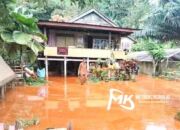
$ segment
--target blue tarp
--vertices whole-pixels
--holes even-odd
[[[40,69],[39,67],[37,70],[37,76],[41,78],[45,78],[46,72],[45,73],[45,68]]]

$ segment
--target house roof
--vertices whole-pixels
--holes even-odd
[[[118,27],[119,26],[107,17],[98,11],[94,9],[92,9],[88,11],[70,20],[71,21],[68,21],[73,23],[86,16],[92,13],[94,13],[98,16],[109,24],[114,27]]]
[[[55,28],[71,29],[80,30],[87,30],[98,31],[109,32],[121,34],[122,36],[126,36],[136,31],[138,31],[138,29],[125,28],[115,27],[106,26],[96,25],[89,24],[75,23],[62,22],[48,21],[39,21],[38,24],[39,27]]]
[[[0,77],[0,87],[4,85],[9,82],[15,78],[15,74],[5,61],[4,61],[2,57],[0,55],[0,69],[1,67],[0,72],[1,76]]]

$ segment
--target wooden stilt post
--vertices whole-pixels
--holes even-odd
[[[3,99],[5,96],[5,86],[2,86],[1,89],[1,98]]]
[[[45,63],[46,75],[46,79],[48,79],[48,59],[46,55],[45,58]]]
[[[122,50],[121,43],[121,35],[117,36],[119,37],[118,42],[119,46],[119,50]]]
[[[87,69],[89,72],[89,56],[87,59]]]
[[[111,41],[111,32],[109,32],[109,43],[110,49],[114,49],[111,47],[113,47]]]
[[[67,59],[68,58],[64,57],[64,77],[68,76],[67,75]]]

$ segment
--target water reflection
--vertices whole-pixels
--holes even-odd
[[[98,99],[87,99],[86,102],[86,107],[90,107],[97,108],[97,107],[106,108],[108,102],[106,101],[108,100]]]
[[[64,77],[64,98],[66,99],[68,95],[67,94],[67,77]]]
[[[68,107],[70,111],[75,111],[73,110],[77,109],[81,107],[79,100],[71,100],[69,101],[68,102]]]
[[[166,130],[168,129],[164,126],[166,125],[158,125],[154,123],[151,123],[147,125],[145,130]]]

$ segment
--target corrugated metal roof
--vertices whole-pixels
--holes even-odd
[[[49,27],[54,28],[52,27],[57,28],[62,28],[77,29],[87,30],[104,31],[118,33],[128,35],[136,31],[138,31],[138,29],[125,28],[115,27],[106,26],[94,25],[90,24],[74,23],[63,22],[47,21],[39,21],[38,23],[39,27]]]
[[[134,59],[138,60],[136,61],[152,62],[153,60],[152,56],[150,55],[148,51],[141,51],[137,52],[134,52],[129,54],[128,57]],[[165,49],[165,54],[164,58],[167,59],[174,59],[178,61],[180,61],[180,48],[176,48],[174,49]]]

